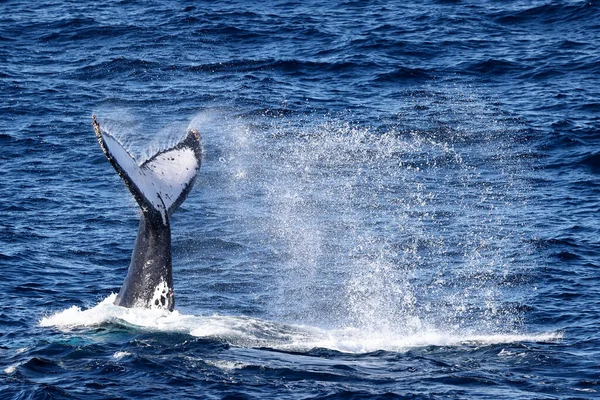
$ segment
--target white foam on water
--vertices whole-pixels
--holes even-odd
[[[224,360],[205,360],[206,363],[222,370],[231,371],[244,368],[245,367],[249,365],[241,362],[230,361]]]
[[[114,353],[113,356],[114,359],[119,360],[127,356],[131,355],[131,353],[124,351],[118,351]]]
[[[5,374],[9,375],[14,373],[16,370],[17,364],[9,366],[3,370]]]
[[[292,351],[309,351],[316,348],[323,348],[348,353],[367,353],[381,350],[388,351],[405,351],[409,349],[428,346],[477,346],[521,342],[552,342],[562,339],[563,334],[559,332],[531,333],[516,334],[443,332],[425,328],[409,333],[398,331],[373,331],[350,327],[333,329],[287,324],[241,316],[226,316],[218,315],[206,316],[184,315],[176,311],[170,312],[162,310],[131,308],[124,308],[113,304],[116,294],[113,294],[87,311],[75,306],[41,319],[40,325],[44,327],[54,327],[63,331],[112,324],[126,324],[150,331],[178,333],[182,333],[197,337],[210,338],[228,343],[234,346],[252,348],[260,347]],[[119,359],[130,353],[117,351],[112,357]],[[242,368],[236,365],[231,365],[227,368]]]

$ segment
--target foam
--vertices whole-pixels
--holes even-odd
[[[118,351],[114,353],[113,356],[114,359],[119,360],[127,356],[131,355],[131,353],[124,351]]]
[[[239,369],[242,369],[248,366],[248,364],[238,362],[223,360],[206,360],[205,362],[209,365],[213,366],[222,370],[231,371]]]
[[[16,365],[13,365],[6,367],[3,371],[5,374],[10,375],[14,373],[15,372],[18,365],[14,364]]]
[[[40,319],[41,327],[53,327],[65,331],[109,324],[125,324],[151,331],[182,333],[197,337],[216,339],[235,346],[251,348],[261,347],[292,351],[309,351],[316,348],[323,348],[348,353],[367,353],[381,350],[388,351],[405,351],[409,349],[428,346],[478,346],[522,342],[554,342],[563,338],[562,332],[522,333],[490,333],[446,332],[424,327],[411,332],[391,331],[375,331],[350,327],[326,329],[301,325],[284,324],[260,319],[241,316],[224,316],[220,315],[204,316],[184,315],[176,311],[170,312],[165,310],[125,308],[113,305],[116,294],[113,294],[87,311],[75,306]],[[126,356],[121,351],[114,358]]]

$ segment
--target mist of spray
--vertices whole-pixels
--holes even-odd
[[[260,248],[272,255],[269,261],[256,259],[271,278],[265,285],[267,314],[272,318],[324,327],[351,327],[366,331],[411,334],[423,331],[482,332],[491,333],[521,330],[523,316],[514,306],[521,297],[520,288],[512,287],[510,278],[520,271],[519,255],[528,251],[521,228],[520,216],[527,212],[526,186],[521,178],[526,168],[517,155],[521,150],[515,139],[516,130],[473,96],[430,94],[414,101],[430,105],[426,114],[416,108],[394,120],[368,125],[353,122],[349,115],[317,117],[233,117],[221,111],[203,112],[190,125],[202,131],[207,147],[208,182],[225,203],[235,226],[247,235],[239,237],[250,248]]]

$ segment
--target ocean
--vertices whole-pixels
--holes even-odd
[[[0,399],[593,399],[600,390],[600,2],[575,0],[527,1],[424,0],[419,2],[369,1],[103,1],[0,1],[0,293]],[[112,304],[127,272],[139,219],[139,208],[99,148],[91,123],[92,114],[141,162],[180,140],[192,127],[201,133],[204,158],[193,191],[172,218],[173,266],[176,306],[174,312],[119,307]]]

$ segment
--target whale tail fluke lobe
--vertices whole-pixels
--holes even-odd
[[[200,136],[196,130],[188,131],[185,138],[173,147],[157,153],[140,165],[136,161],[114,136],[100,126],[95,116],[93,116],[93,126],[101,148],[136,200],[144,213],[158,213],[165,224],[170,216],[186,198],[192,187],[201,163],[201,157]]]
[[[93,125],[97,138],[104,153],[136,200],[142,211],[139,228],[127,276],[114,304],[131,307],[162,308],[172,310],[174,306],[171,253],[170,217],[186,198],[191,190],[201,163],[200,135],[194,130],[188,131],[184,139],[174,146],[159,152],[139,165],[136,160],[113,135],[101,127],[94,115]]]

